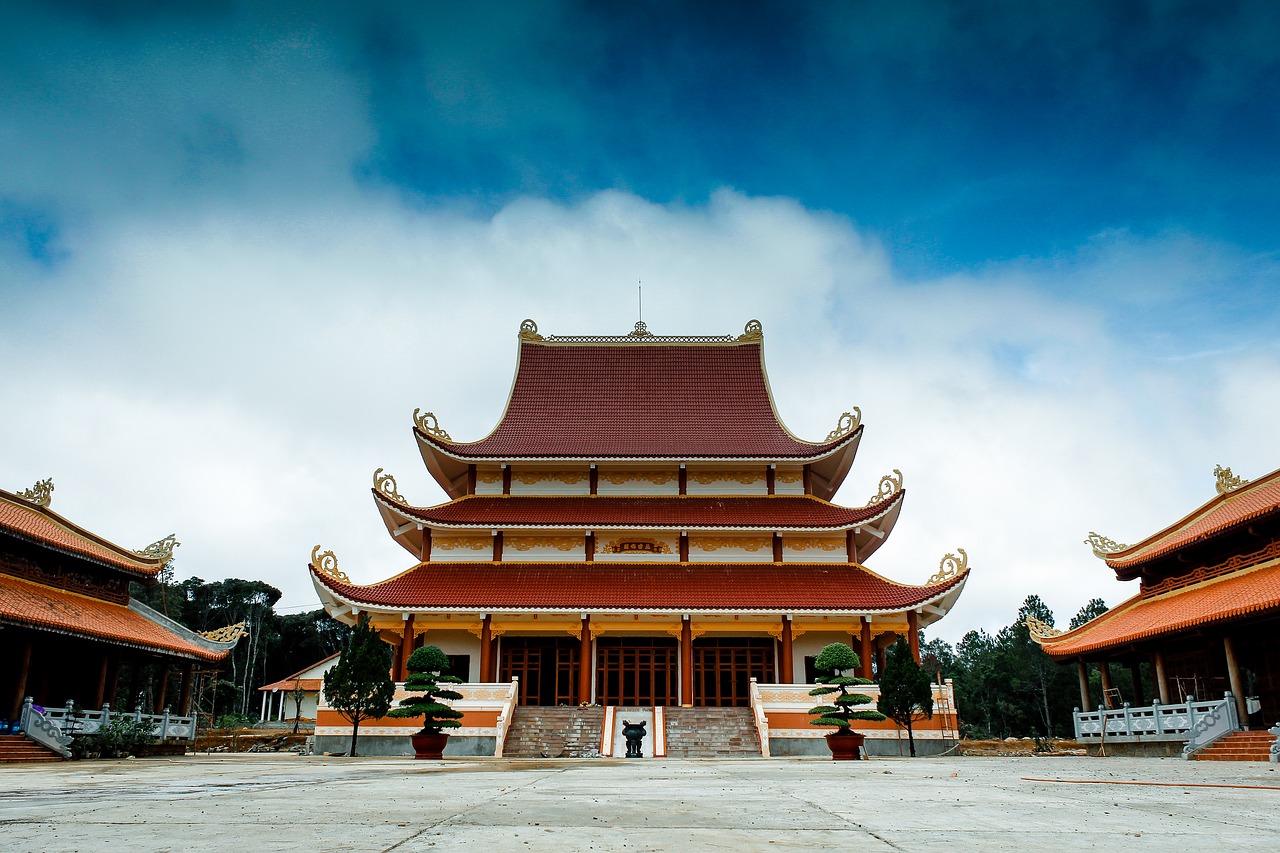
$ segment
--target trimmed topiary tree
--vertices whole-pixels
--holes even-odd
[[[405,689],[416,693],[401,700],[400,707],[391,710],[388,716],[396,718],[423,718],[423,728],[413,736],[415,751],[419,757],[439,758],[444,747],[445,729],[460,728],[462,713],[439,700],[461,700],[462,694],[441,685],[462,682],[458,677],[447,674],[450,664],[447,655],[436,646],[423,646],[412,653],[406,663],[406,668],[410,674],[404,683]]]
[[[815,669],[821,674],[817,680],[820,686],[808,692],[813,696],[832,696],[831,703],[814,707],[807,712],[818,716],[809,723],[816,726],[835,726],[837,730],[828,736],[828,744],[832,743],[831,738],[857,735],[859,746],[862,736],[852,731],[852,723],[859,720],[868,721],[882,721],[887,718],[876,710],[862,710],[858,707],[871,704],[875,701],[870,695],[854,692],[851,688],[874,683],[868,679],[843,674],[859,667],[861,663],[859,657],[848,644],[832,643],[823,648],[815,661]],[[833,753],[838,757],[836,746],[832,745]]]
[[[913,723],[933,716],[933,690],[930,676],[915,659],[906,641],[900,637],[888,652],[885,668],[880,680],[880,694],[878,709],[908,731],[911,758],[916,756],[913,734]]]

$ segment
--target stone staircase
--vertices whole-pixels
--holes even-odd
[[[1265,731],[1238,731],[1221,738],[1193,755],[1196,760],[1241,761],[1269,761],[1270,749],[1275,740],[1275,736]]]
[[[751,708],[710,707],[680,708],[669,707],[665,709],[667,758],[742,758],[761,757],[761,750]]]
[[[584,707],[521,706],[516,708],[504,745],[503,756],[509,758],[571,758],[597,755],[600,748],[604,715],[604,709],[598,706]]]
[[[61,756],[22,735],[0,735],[0,764],[62,761]]]

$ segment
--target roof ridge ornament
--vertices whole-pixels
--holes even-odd
[[[521,340],[539,341],[545,339],[538,332],[537,324],[533,319],[526,319],[521,322],[520,327],[519,336]]]
[[[967,554],[963,548],[957,548],[955,554],[949,553],[942,558],[939,565],[939,570],[926,581],[927,586],[937,585],[953,579],[958,576],[968,571]]]
[[[1226,494],[1239,488],[1247,484],[1249,480],[1233,475],[1231,468],[1219,465],[1214,468],[1213,473],[1216,479],[1215,483],[1217,494],[1221,495]]]
[[[1101,559],[1105,559],[1111,555],[1127,549],[1132,546],[1117,542],[1096,532],[1090,532],[1084,543],[1090,545],[1095,556]]]
[[[166,563],[173,558],[173,551],[182,544],[176,540],[176,534],[170,534],[140,550],[134,550],[133,553],[139,556],[156,559]]]
[[[859,407],[854,406],[851,411],[847,411],[841,414],[836,428],[827,434],[826,442],[830,442],[843,437],[851,433],[859,427],[861,422],[861,412]]]
[[[884,502],[903,490],[903,475],[899,469],[893,469],[892,474],[885,474],[880,480],[877,493],[871,497],[865,507],[870,507]]]
[[[640,320],[635,323],[634,330],[627,335],[627,337],[635,338],[654,337],[653,333],[649,332],[647,328],[647,324],[644,321]]]
[[[220,628],[204,632],[199,632],[199,635],[209,641],[221,643],[232,642],[249,635],[245,622],[241,622]]]
[[[398,502],[404,504],[408,503],[402,495],[398,492],[396,480],[393,475],[384,472],[383,468],[380,467],[375,470],[373,478],[374,485],[374,489],[381,494]]]
[[[1023,621],[1033,639],[1038,640],[1059,636],[1066,632],[1057,628],[1030,614],[1028,614],[1024,617]]]
[[[54,489],[52,477],[37,481],[31,488],[18,491],[16,496],[42,507],[49,507],[51,502],[51,494]]]
[[[756,319],[752,319],[745,325],[743,334],[737,337],[739,341],[758,341],[763,339],[763,331],[761,322]]]
[[[350,584],[350,578],[338,569],[338,561],[334,552],[330,550],[321,552],[321,546],[317,544],[313,549],[311,556],[311,565],[321,574],[333,580],[343,583]]]
[[[448,441],[452,440],[450,436],[445,430],[440,427],[438,419],[434,413],[430,412],[421,413],[421,408],[414,408],[413,417],[416,426],[423,432]]]

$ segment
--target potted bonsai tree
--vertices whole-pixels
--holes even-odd
[[[840,643],[832,643],[823,648],[814,662],[820,675],[817,680],[820,686],[810,691],[811,696],[832,696],[831,703],[812,708],[808,713],[818,716],[809,723],[816,726],[833,726],[837,729],[825,738],[835,760],[857,760],[864,741],[863,735],[851,729],[854,720],[882,721],[887,718],[876,710],[859,710],[858,706],[873,704],[873,698],[865,694],[853,692],[852,687],[874,683],[867,679],[843,674],[860,666],[860,659],[850,646]]]
[[[461,679],[444,673],[450,668],[447,655],[436,646],[425,646],[413,651],[406,664],[409,675],[405,682],[405,688],[415,693],[400,701],[400,706],[390,711],[389,716],[397,718],[424,717],[423,728],[411,736],[416,759],[441,759],[448,737],[444,730],[460,727],[461,713],[440,701],[461,699],[463,695],[441,684],[459,683]]]

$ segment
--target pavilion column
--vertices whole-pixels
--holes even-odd
[[[919,630],[919,614],[914,610],[907,611],[908,633],[908,641],[912,655],[916,663],[919,664],[921,659],[920,653]]]
[[[1130,661],[1129,665],[1133,689],[1132,705],[1136,706],[1140,706],[1144,704],[1144,693],[1141,675],[1141,663],[1137,659]]]
[[[399,653],[398,665],[395,680],[402,683],[406,678],[408,671],[407,667],[409,658],[413,651],[413,645],[415,637],[415,614],[410,613],[404,621],[404,624]]]
[[[1114,709],[1111,691],[1113,688],[1108,661],[1104,659],[1099,664],[1099,668],[1101,680],[1101,686],[1103,693],[1103,707],[1107,709]]]
[[[861,663],[860,676],[870,680],[873,676],[872,670],[874,653],[872,643],[872,635],[870,617],[862,617],[860,633]]]
[[[29,636],[22,644],[19,656],[18,676],[9,718],[14,721],[21,714],[29,675],[33,644]]]
[[[780,641],[779,679],[781,683],[788,684],[793,683],[793,641],[791,621],[785,614],[782,618]]]
[[[481,622],[480,645],[480,659],[481,681],[487,683],[492,683],[497,680],[494,674],[491,623],[490,615],[484,615]]]
[[[683,707],[693,707],[693,666],[692,643],[692,629],[691,618],[687,617],[682,619],[680,648],[681,658],[681,703]]]
[[[179,705],[178,715],[187,716],[190,712],[190,708],[191,692],[194,664],[189,661],[183,668],[180,690]]]
[[[492,537],[492,562],[501,562],[503,555],[503,531],[498,530],[493,532]]]
[[[419,556],[421,562],[430,562],[432,551],[432,531],[430,527],[421,527],[422,537],[420,547]]]
[[[592,654],[592,641],[590,629],[590,614],[583,614],[581,619],[580,634],[578,694],[578,700],[580,704],[590,704],[593,698],[591,694],[592,674],[594,667],[594,660]]]
[[[1092,707],[1089,685],[1089,676],[1087,664],[1083,659],[1077,661],[1078,675],[1080,692],[1081,710],[1084,712],[1092,712]]]
[[[170,674],[170,662],[166,659],[161,666],[159,682],[159,688],[156,701],[155,713],[162,713],[166,706],[168,682]]]
[[[586,562],[593,562],[595,555],[595,537],[593,532],[588,531],[585,536],[585,540],[584,549]]]
[[[267,719],[267,703],[269,695],[266,691],[263,691],[262,696],[262,702],[260,714],[260,720],[265,722]]]
[[[766,470],[766,479],[767,495],[775,495],[776,479],[776,466],[773,464],[769,464]]]
[[[689,562],[689,538],[686,531],[682,531],[680,534],[679,543],[679,558],[681,562]]]
[[[1153,659],[1156,681],[1157,693],[1160,703],[1166,705],[1171,703],[1169,687],[1164,658],[1162,652],[1158,650],[1154,653]]]
[[[119,649],[112,649],[109,654],[108,661],[108,673],[106,689],[104,701],[110,701],[114,706],[116,702],[121,665],[121,657]]]
[[[104,649],[102,654],[98,681],[93,708],[100,709],[105,700],[108,672],[110,660],[109,651]]]
[[[1227,666],[1230,688],[1236,703],[1239,721],[1242,728],[1247,728],[1247,722],[1248,716],[1242,676],[1232,640],[1229,635],[1224,635],[1223,643]]]
[[[772,543],[773,561],[776,563],[781,563],[783,559],[782,537],[776,531],[772,537]]]
[[[857,564],[859,561],[859,557],[856,540],[856,534],[852,528],[846,531],[846,554],[848,563]]]

